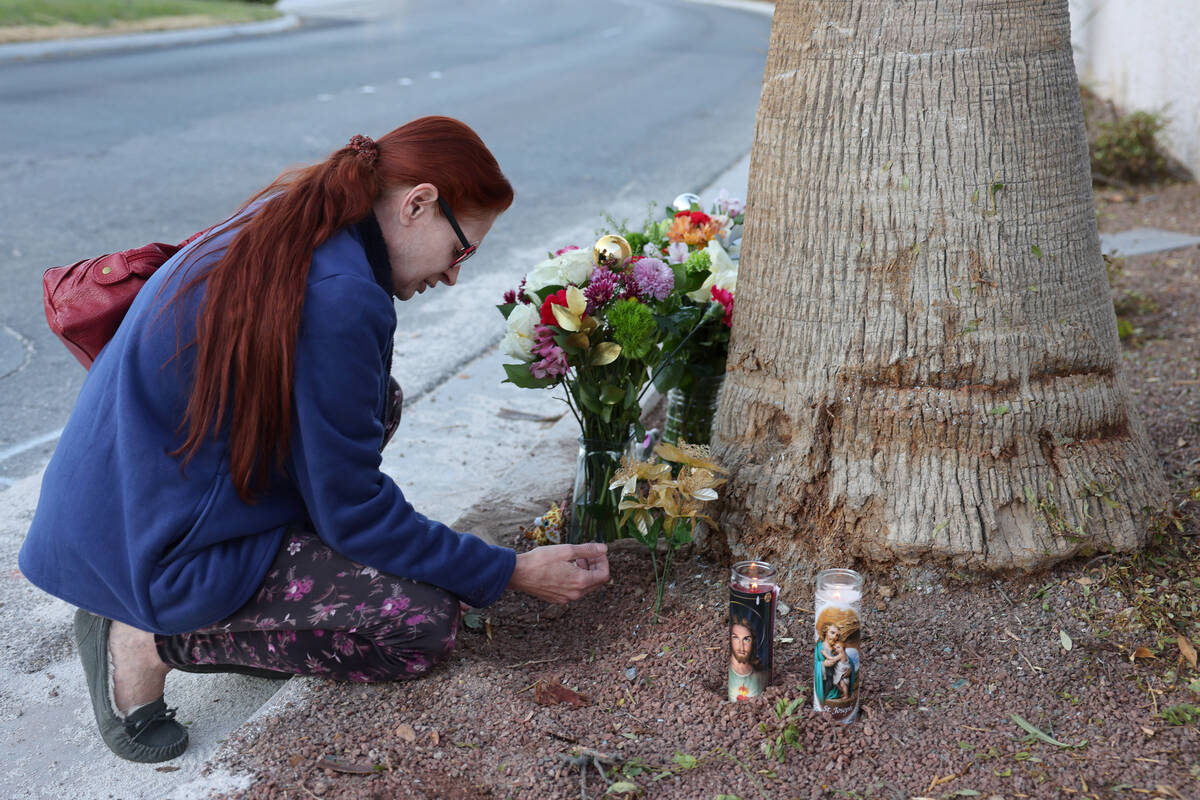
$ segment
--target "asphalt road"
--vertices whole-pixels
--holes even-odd
[[[518,190],[518,201],[496,226],[451,296],[438,298],[445,287],[400,306],[399,358],[405,360],[407,397],[420,396],[501,337],[502,321],[492,304],[545,250],[571,243],[590,245],[602,211],[639,220],[649,199],[661,202],[708,182],[749,150],[769,34],[769,17],[677,0],[597,0],[583,4],[556,0],[407,0],[341,4],[302,11],[306,22],[299,30],[257,38],[0,65],[0,365],[0,490],[46,463],[85,373],[47,329],[42,310],[39,279],[44,268],[152,241],[176,241],[222,218],[285,167],[323,158],[357,132],[376,136],[416,116],[437,113],[458,117],[477,128]]]

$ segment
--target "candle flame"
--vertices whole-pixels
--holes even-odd
[[[758,586],[758,582],[752,579],[751,584],[751,591],[753,592],[757,592]]]

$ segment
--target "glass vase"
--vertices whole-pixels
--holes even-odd
[[[663,440],[671,444],[677,444],[682,441],[688,444],[707,445],[711,442],[712,427],[724,378],[724,374],[711,377],[696,377],[687,391],[676,388],[669,390],[667,396],[666,419]]]
[[[569,530],[569,543],[593,542],[609,542],[618,538],[619,505],[621,500],[621,487],[611,491],[609,487],[621,463],[621,458],[632,448],[632,439],[618,442],[587,439],[580,437]]]

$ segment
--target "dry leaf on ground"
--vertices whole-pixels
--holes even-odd
[[[1197,658],[1197,651],[1190,641],[1184,635],[1179,634],[1177,638],[1177,643],[1180,651],[1183,657],[1193,669],[1197,668],[1198,659]]]
[[[557,682],[538,681],[535,685],[533,694],[535,702],[541,705],[556,705],[560,703],[567,703],[576,709],[590,704],[587,696],[580,694]]]
[[[316,767],[328,769],[341,773],[362,775],[373,774],[378,771],[374,765],[370,764],[355,763],[344,761],[331,757],[324,757],[316,762]]]

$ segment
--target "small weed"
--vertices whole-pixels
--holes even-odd
[[[1192,724],[1200,721],[1200,706],[1187,703],[1182,703],[1177,705],[1169,707],[1163,709],[1160,715],[1165,721],[1172,725],[1183,726]]]
[[[797,710],[805,701],[804,696],[790,701],[786,698],[781,698],[773,708],[775,719],[770,727],[765,723],[760,723],[760,729],[766,738],[761,745],[762,751],[767,758],[783,763],[789,749],[801,750],[800,732],[793,718]]]
[[[1098,125],[1098,134],[1091,145],[1091,162],[1094,175],[1129,183],[1152,182],[1167,176],[1167,160],[1156,137],[1166,125],[1166,119],[1160,114],[1138,111]]]
[[[1119,296],[1114,302],[1114,307],[1118,316],[1129,315],[1144,315],[1159,311],[1159,306],[1156,301],[1137,290],[1131,290]]]

